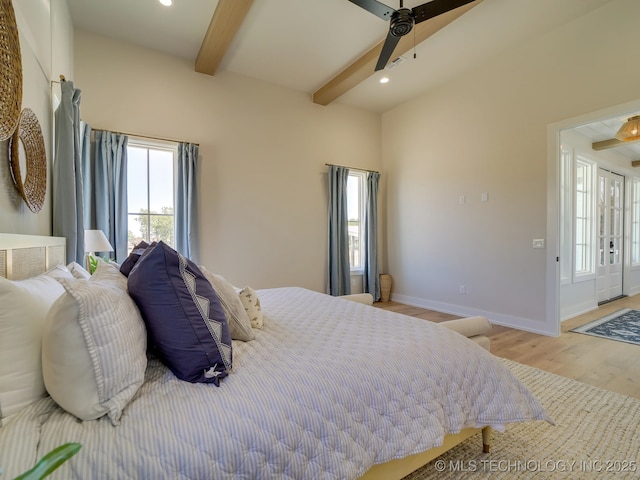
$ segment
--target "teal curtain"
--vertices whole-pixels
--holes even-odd
[[[75,261],[84,265],[84,231],[83,218],[84,214],[83,193],[82,160],[80,111],[81,91],[75,88],[72,81],[62,81],[61,86],[61,102],[55,112],[55,150],[52,175],[53,191],[52,207],[53,225],[53,236],[66,237],[66,257],[68,262]]]
[[[349,172],[348,168],[330,165],[328,169],[329,202],[328,223],[328,274],[327,293],[335,296],[351,294],[349,253],[348,248],[348,222],[347,199],[347,182]]]
[[[95,149],[91,169],[92,181],[87,182],[89,191],[88,195],[91,200],[91,214],[95,214],[95,222],[88,225],[88,229],[98,229],[103,231],[114,249],[114,255],[116,262],[121,263],[126,259],[128,252],[127,178],[127,135],[105,131],[96,130],[94,138]]]
[[[92,186],[95,182],[93,164],[94,159],[92,153],[92,131],[90,125],[84,124],[81,147],[82,153],[83,198],[84,208],[84,224],[88,230],[90,228],[95,228],[96,217],[95,206],[93,199]]]
[[[175,204],[176,204],[175,221],[176,239],[175,244],[176,250],[186,257],[197,263],[199,262],[199,232],[197,202],[197,168],[199,149],[198,145],[187,143],[179,143],[178,148],[177,170]]]
[[[377,203],[379,179],[380,175],[378,172],[368,172],[366,179],[367,185],[365,191],[366,198],[365,202],[364,243],[365,248],[364,255],[364,284],[365,292],[371,293],[375,302],[380,300],[380,285],[378,259],[378,232],[377,217],[378,201]]]

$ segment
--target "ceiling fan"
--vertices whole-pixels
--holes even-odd
[[[376,0],[348,0],[361,7],[386,21],[390,19],[390,27],[375,69],[377,71],[384,69],[390,58],[401,37],[406,35],[412,30],[414,25],[440,15],[464,5],[470,3],[475,0],[433,0],[418,6],[411,9],[403,7],[403,0],[400,0],[400,8],[396,10]]]

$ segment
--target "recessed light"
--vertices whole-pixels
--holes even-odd
[[[165,6],[171,6],[173,2],[172,0],[159,0],[160,3]]]
[[[390,79],[387,77],[384,77],[380,78],[379,82],[382,84],[384,84],[388,83]]]

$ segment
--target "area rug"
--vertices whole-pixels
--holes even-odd
[[[462,478],[499,480],[546,479],[599,479],[608,478],[623,479],[640,478],[640,400],[598,388],[508,360],[503,360],[507,366],[535,395],[555,422],[555,426],[539,421],[509,425],[504,433],[493,431],[491,453],[482,453],[482,440],[479,433],[405,478],[404,480],[457,480]]]
[[[634,344],[640,345],[640,310],[636,310],[625,308],[602,318],[591,322],[583,326],[572,329],[571,331]]]

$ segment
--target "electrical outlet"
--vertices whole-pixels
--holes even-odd
[[[466,294],[466,287],[464,285],[460,285],[459,288],[459,294]]]

